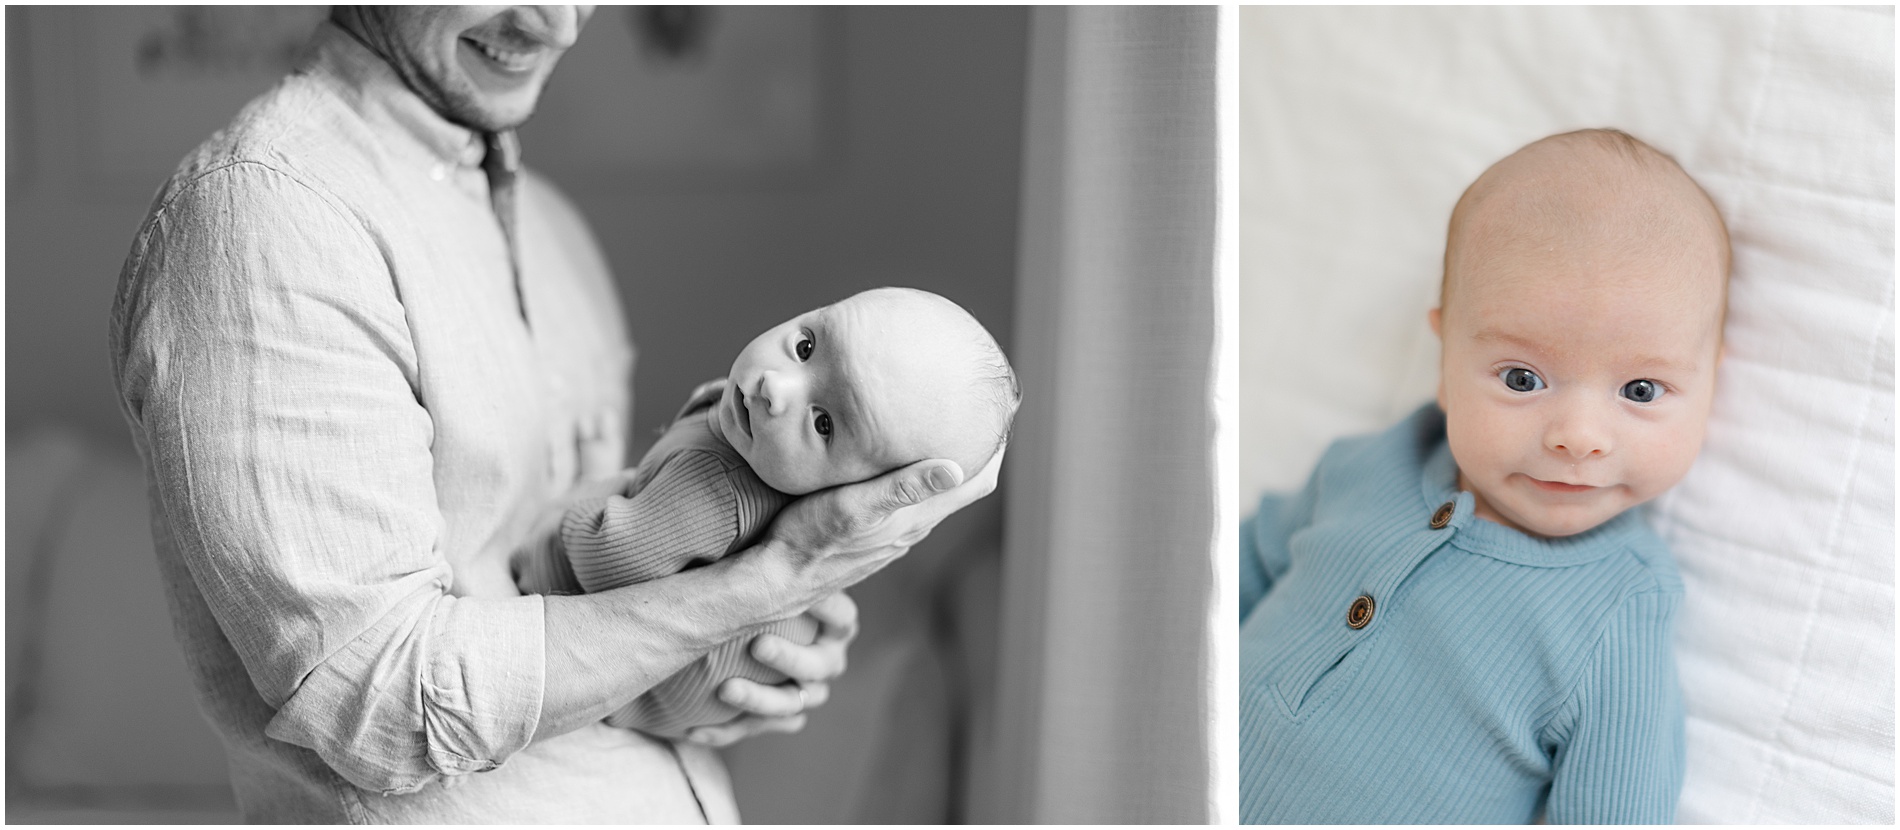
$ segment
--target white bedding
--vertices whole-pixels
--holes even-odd
[[[1437,350],[1424,318],[1436,295],[1445,220],[1463,187],[1491,162],[1539,136],[1580,127],[1617,126],[1674,155],[1714,198],[1730,225],[1735,256],[1722,383],[1704,451],[1685,482],[1653,505],[1651,521],[1672,544],[1689,590],[1676,637],[1688,712],[1689,770],[1678,818],[1685,822],[1893,822],[1893,288],[1893,21],[1891,8],[1245,8],[1242,14],[1241,510],[1264,490],[1296,487],[1332,437],[1382,427],[1432,396]]]

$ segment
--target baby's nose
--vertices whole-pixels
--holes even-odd
[[[1609,452],[1612,443],[1607,429],[1588,418],[1573,416],[1555,425],[1546,435],[1547,444],[1551,450],[1580,460],[1587,458],[1605,455]]]
[[[777,416],[791,409],[795,402],[798,390],[797,380],[787,374],[768,370],[761,377],[759,393],[766,400],[768,415]]]

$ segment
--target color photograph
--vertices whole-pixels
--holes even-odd
[[[1893,822],[1893,16],[1892,7],[1242,8],[1241,107],[1239,814],[1241,823],[1889,823]]]

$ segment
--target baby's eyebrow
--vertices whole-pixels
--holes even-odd
[[[1486,328],[1478,331],[1474,336],[1475,340],[1486,342],[1503,342],[1533,351],[1542,351],[1542,347],[1534,341],[1506,332],[1492,328]]]
[[[1636,357],[1631,360],[1631,365],[1645,368],[1654,367],[1687,374],[1696,372],[1698,368],[1696,364],[1686,363],[1657,356],[1644,355]]]

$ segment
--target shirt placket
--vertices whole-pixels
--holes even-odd
[[[1418,529],[1405,536],[1392,554],[1377,557],[1373,567],[1352,579],[1342,580],[1333,597],[1319,606],[1321,614],[1336,615],[1320,621],[1320,634],[1275,685],[1288,711],[1297,716],[1313,701],[1316,688],[1347,659],[1353,650],[1376,634],[1400,605],[1399,595],[1404,584],[1425,560],[1453,539],[1472,508],[1472,497],[1462,492],[1440,504],[1432,505],[1418,517]]]

